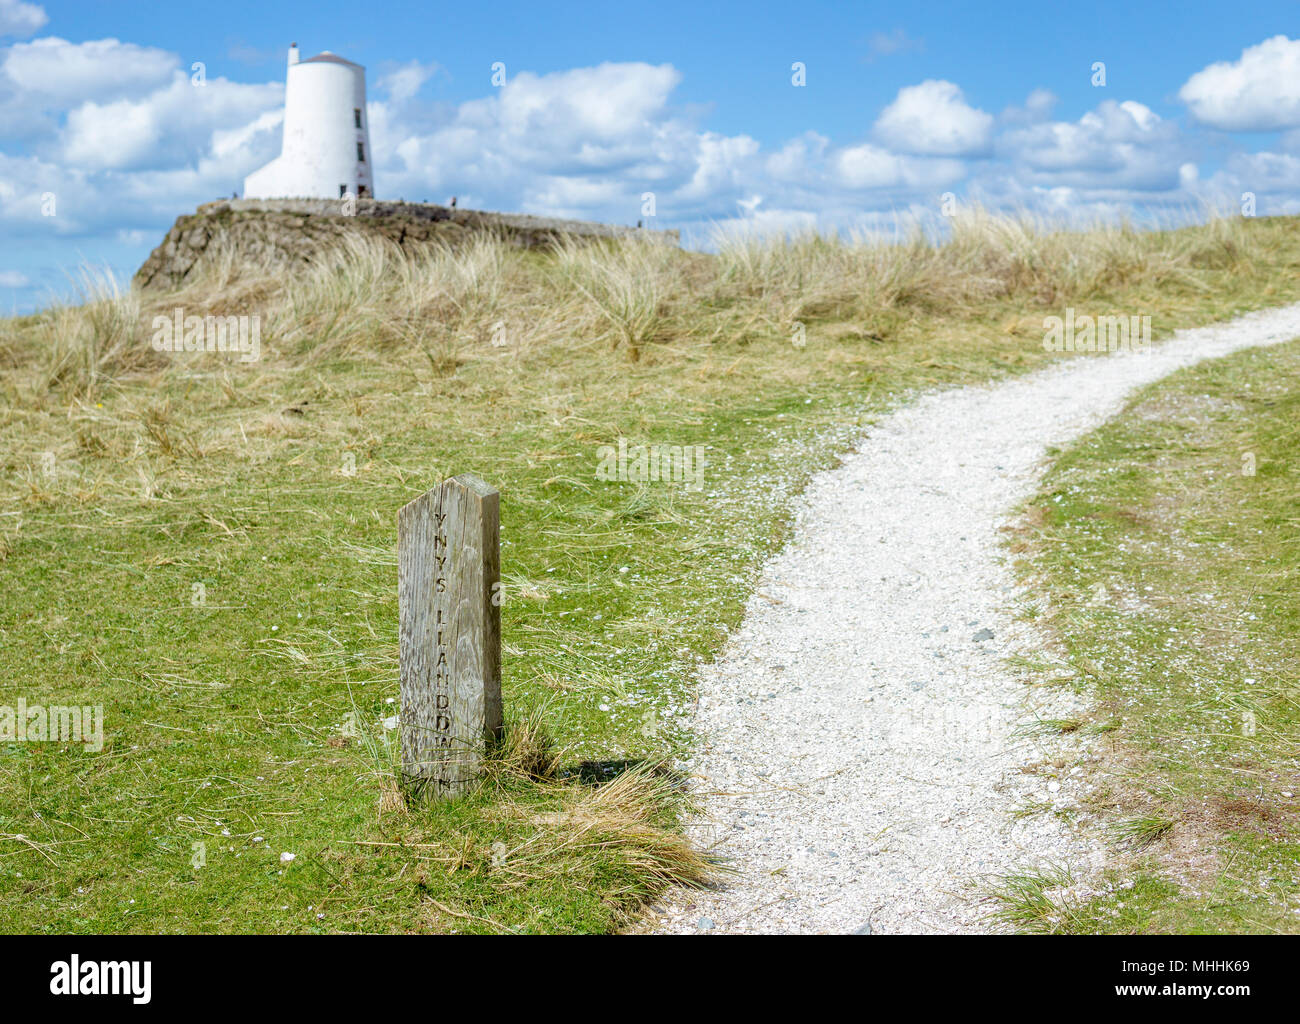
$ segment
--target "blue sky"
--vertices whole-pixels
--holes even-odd
[[[891,223],[896,212],[935,213],[944,194],[1061,218],[1176,216],[1255,193],[1259,214],[1300,213],[1300,33],[1297,4],[965,3],[910,5],[865,3],[439,4],[224,1],[218,5],[0,0],[0,310],[29,310],[68,288],[78,262],[89,259],[129,276],[180,213],[243,188],[243,177],[277,154],[286,46],[296,39],[306,56],[327,48],[366,66],[377,195],[466,205],[631,223],[640,217],[642,192],[656,195],[655,227],[677,227],[696,240],[718,223],[759,230],[869,230]],[[504,89],[490,81],[497,60],[507,66]],[[791,64],[805,64],[806,86],[793,86]],[[1097,61],[1105,62],[1105,86],[1092,84]],[[192,82],[195,61],[203,63],[203,85]]]

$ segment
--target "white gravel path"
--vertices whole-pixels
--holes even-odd
[[[1016,731],[1030,716],[1063,716],[1028,700],[1073,701],[1060,687],[1031,691],[1004,665],[1004,657],[1036,650],[1033,628],[1013,617],[1019,594],[1004,558],[1000,528],[1039,485],[1047,447],[1067,444],[1116,414],[1133,389],[1201,360],[1300,336],[1300,304],[1182,333],[1144,354],[1078,357],[1040,372],[999,384],[928,394],[877,423],[840,467],[817,476],[799,501],[792,543],[768,564],[741,627],[717,662],[702,669],[697,722],[703,746],[686,768],[694,776],[705,815],[696,837],[739,870],[719,891],[672,894],[657,907],[650,926],[665,932],[973,932],[993,930],[972,894],[972,880],[1036,863],[1085,864],[1099,855],[1050,813],[1012,818],[1014,808],[1041,801],[1068,805],[1086,784],[1066,772],[1056,782],[1021,769],[1044,759],[1046,740]]]

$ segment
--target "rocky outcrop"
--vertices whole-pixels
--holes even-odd
[[[251,261],[288,265],[307,261],[316,250],[354,232],[387,238],[405,249],[436,241],[456,242],[478,232],[494,232],[523,247],[543,247],[562,237],[616,238],[638,234],[677,245],[677,231],[650,231],[606,224],[469,210],[435,205],[360,199],[346,206],[338,200],[229,200],[206,203],[193,214],[180,216],[167,235],[134,276],[138,286],[148,289],[179,288],[210,248],[231,248]]]

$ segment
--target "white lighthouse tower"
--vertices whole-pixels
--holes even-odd
[[[374,196],[373,178],[366,109],[364,68],[327,51],[301,62],[296,42],[289,49],[281,155],[245,178],[244,198],[336,198],[348,194],[361,198]]]

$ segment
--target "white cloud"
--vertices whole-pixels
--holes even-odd
[[[1022,106],[1009,106],[999,113],[997,120],[1000,129],[1005,130],[1012,127],[1036,124],[1049,120],[1059,98],[1049,90],[1038,88],[1031,91]]]
[[[771,155],[765,160],[765,172],[776,180],[795,183],[807,183],[814,173],[813,165],[821,162],[830,146],[830,139],[810,130],[803,135],[786,143],[782,149]]]
[[[1239,61],[1215,63],[1191,76],[1179,91],[1179,98],[1188,105],[1194,117],[1203,124],[1226,131],[1266,131],[1300,126],[1300,41],[1279,35],[1244,50]]]
[[[726,137],[710,131],[700,136],[695,158],[695,171],[689,183],[680,189],[679,196],[688,199],[701,199],[715,196],[729,191],[738,192],[745,190],[745,182],[754,178],[753,160],[757,157],[760,147],[757,141],[747,136]]]
[[[700,203],[717,191],[739,186],[740,168],[757,152],[757,143],[743,136],[730,137],[700,132],[669,107],[670,96],[681,77],[671,65],[605,64],[542,75],[521,71],[488,96],[439,111],[387,99],[371,103],[372,140],[377,153],[377,186],[382,194],[414,198],[439,197],[456,190],[464,200],[476,199],[565,216],[609,216],[622,221],[636,218],[642,191],[655,191],[660,205],[668,193],[680,189],[683,202]]]
[[[426,81],[430,79],[437,69],[438,65],[432,64],[425,65],[413,60],[383,72],[376,82],[377,89],[386,94],[393,103],[403,103],[413,98]]]
[[[30,279],[22,272],[9,270],[11,271],[0,271],[0,287],[7,288],[26,288],[30,283]]]
[[[63,153],[64,158],[75,165],[90,168],[120,167],[138,163],[153,152],[159,139],[160,129],[149,106],[122,100],[104,105],[89,102],[69,113]]]
[[[1229,170],[1245,190],[1258,192],[1273,191],[1300,191],[1300,158],[1291,155],[1268,152],[1258,152],[1249,154],[1237,154],[1228,163]]]
[[[881,114],[875,125],[876,138],[896,151],[918,155],[951,156],[982,154],[988,150],[994,121],[992,115],[967,105],[960,87],[950,82],[939,80],[927,80],[919,85],[902,88],[895,99]]]
[[[528,186],[529,202],[543,209],[567,211],[579,216],[583,210],[610,208],[630,198],[627,187],[619,181],[557,176],[540,179]]]
[[[849,188],[883,188],[898,185],[902,180],[902,163],[898,156],[886,150],[867,144],[841,150],[835,157],[834,166],[840,181]]]
[[[1136,101],[1127,100],[1119,103],[1118,108],[1128,116],[1141,132],[1148,132],[1162,120],[1151,109]]]
[[[283,108],[277,108],[263,113],[250,123],[226,130],[219,129],[213,132],[211,150],[213,156],[219,159],[238,161],[244,159],[244,155],[253,151],[261,152],[273,148],[278,153],[282,138],[281,128],[284,116]]]
[[[1179,166],[1185,162],[1185,145],[1174,122],[1166,122],[1140,102],[1107,100],[1075,122],[1045,122],[1009,129],[998,140],[998,152],[1026,175],[1031,185],[1063,185],[1085,188],[1168,189],[1179,187]]]
[[[199,87],[182,72],[175,71],[170,84],[139,99],[121,99],[105,103],[87,101],[69,112],[61,134],[60,159],[87,170],[178,166],[192,163],[197,156],[209,153],[231,162],[232,170],[239,170],[255,149],[259,157],[278,147],[278,134],[273,130],[280,119],[283,88],[275,84],[248,85],[210,77]]]
[[[48,18],[41,6],[19,0],[0,0],[0,37],[6,36],[25,37],[35,32],[47,23]]]
[[[52,233],[58,235],[75,233],[90,223],[89,218],[82,220],[77,211],[90,213],[98,199],[93,200],[88,208],[81,209],[80,199],[84,199],[91,190],[84,175],[31,156],[13,156],[0,152],[0,212],[6,237],[14,237],[13,229],[21,227],[38,229],[42,233]],[[55,198],[56,217],[42,216],[42,196],[51,192]]]
[[[601,139],[622,139],[645,128],[650,121],[662,113],[669,95],[680,80],[680,74],[670,65],[653,66],[642,63],[604,64],[545,75],[522,72],[509,79],[500,94],[498,119],[503,128],[516,132],[550,128]]]
[[[958,161],[917,159],[899,155],[870,144],[864,144],[839,150],[832,159],[836,183],[850,189],[889,189],[908,188],[917,189],[932,188],[954,183],[964,176],[964,166]]]
[[[1026,100],[1025,109],[1029,116],[1036,118],[1048,117],[1058,101],[1058,97],[1048,89],[1039,88],[1032,91]]]
[[[31,101],[60,105],[93,99],[101,101],[142,95],[167,82],[180,62],[175,55],[156,48],[139,46],[112,38],[76,43],[52,36],[12,45],[6,53],[0,72]]]

